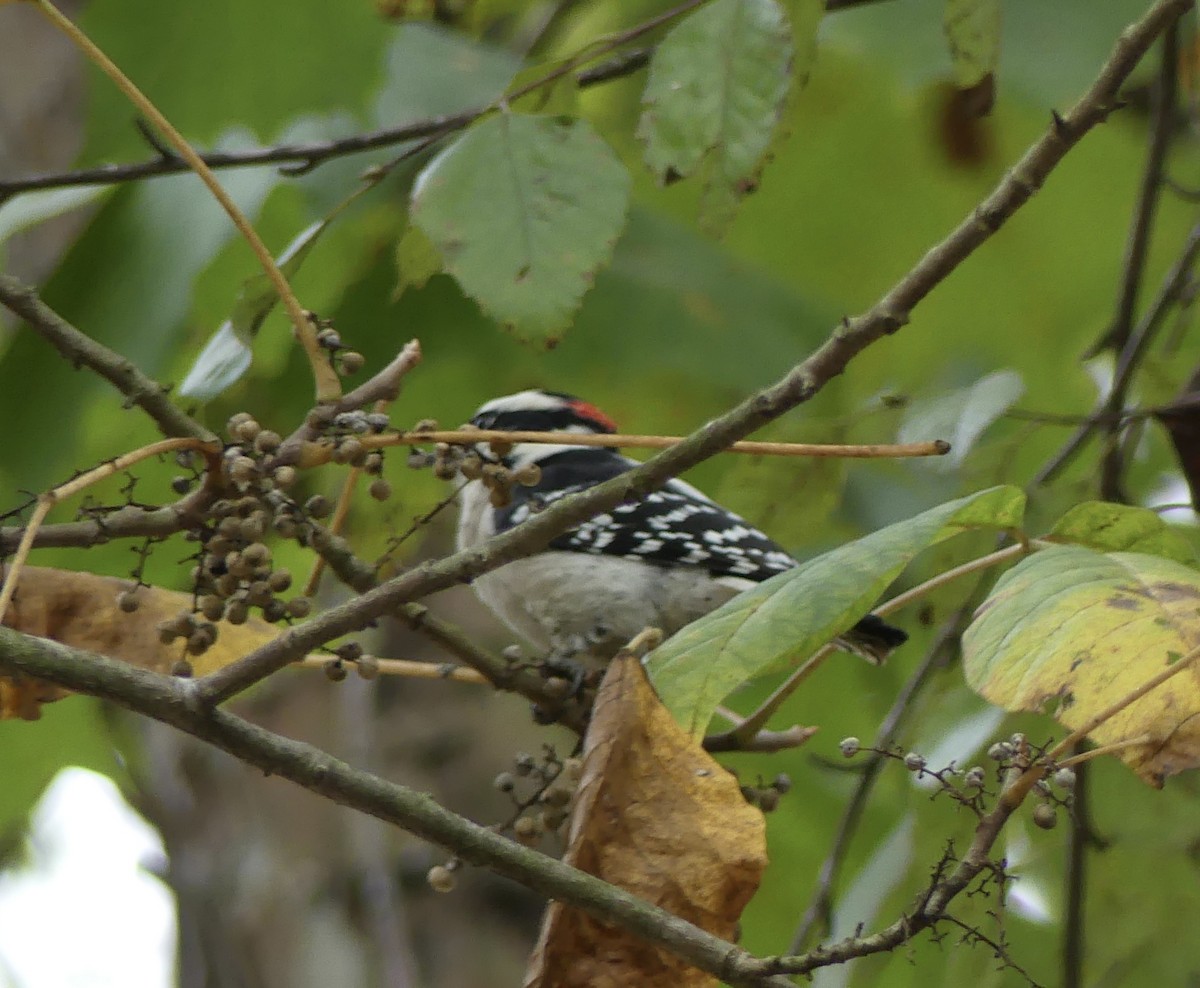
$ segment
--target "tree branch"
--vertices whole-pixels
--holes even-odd
[[[215,705],[334,638],[355,630],[406,603],[473,578],[542,549],[555,536],[620,503],[639,498],[811,398],[867,347],[904,326],[914,307],[1029,200],[1071,148],[1114,109],[1117,90],[1159,34],[1191,6],[1187,0],[1159,0],[1141,19],[1123,32],[1097,78],[1067,115],[1055,115],[1045,135],[1033,144],[988,197],[941,242],[935,246],[865,314],[844,321],[815,353],[788,372],[784,377],[632,471],[556,503],[519,526],[478,546],[415,568],[346,603],[293,628],[245,658],[197,682],[201,701]]]
[[[0,667],[43,679],[69,689],[108,699],[127,709],[157,719],[209,743],[268,774],[278,775],[333,801],[384,820],[444,848],[466,862],[487,867],[534,890],[613,923],[679,955],[691,963],[733,985],[793,988],[790,981],[755,972],[743,974],[745,962],[754,960],[747,952],[621,889],[469,821],[441,807],[431,797],[355,769],[311,745],[279,736],[220,709],[211,710],[199,703],[191,681],[168,678],[106,657],[0,627]]]

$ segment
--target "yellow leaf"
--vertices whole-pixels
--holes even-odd
[[[1043,549],[1012,569],[998,583],[964,635],[964,668],[969,684],[986,699],[1010,710],[1053,710],[1057,719],[1070,728],[1086,728],[1093,720],[1200,645],[1200,572],[1160,556],[1123,552],[1103,553],[1077,546]],[[1099,745],[1129,744],[1119,754],[1145,781],[1157,787],[1172,774],[1200,765],[1200,672],[1194,664],[1103,721],[1089,735]]]

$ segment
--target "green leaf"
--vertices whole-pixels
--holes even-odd
[[[996,70],[999,58],[1001,30],[1001,0],[946,0],[943,21],[943,26],[952,62],[954,81],[960,89],[972,88]]]
[[[787,95],[793,50],[791,32],[782,8],[773,0],[716,0],[685,19],[667,34],[654,55],[643,100],[644,110],[637,132],[645,144],[645,161],[663,183],[694,174],[704,164],[705,190],[702,202],[702,220],[707,228],[719,232],[731,221],[740,198],[756,186],[758,176]]]
[[[208,401],[239,380],[250,366],[252,357],[250,344],[264,321],[278,301],[279,296],[265,272],[259,272],[242,283],[230,318],[220,326],[200,353],[179,389],[181,395]],[[313,224],[300,233],[275,260],[284,277],[290,279],[297,271],[329,223],[327,219]]]
[[[392,297],[396,299],[410,287],[418,289],[424,286],[432,276],[443,271],[442,258],[436,247],[419,227],[409,224],[397,242],[396,253],[397,281]]]
[[[1102,553],[1075,545],[1040,550],[1002,576],[963,637],[964,669],[968,684],[986,699],[1007,709],[1041,711],[1053,705],[1059,722],[1077,729],[1200,645],[1200,573],[1171,559],[1138,553]],[[1194,665],[1140,698],[1093,730],[1090,737],[1100,745],[1146,738],[1145,742],[1125,749],[1119,755],[1146,781],[1159,787],[1166,777],[1200,763],[1200,677]]]
[[[474,127],[440,153],[419,176],[412,195],[411,219],[430,239],[465,292],[478,302],[483,310],[522,338],[553,343],[566,327],[600,266],[607,262],[625,219],[631,181],[625,168],[586,122],[500,112]]]
[[[1195,550],[1186,538],[1163,520],[1157,512],[1144,508],[1099,501],[1088,501],[1075,506],[1065,513],[1046,536],[1050,541],[1069,542],[1102,551],[1127,551],[1162,556],[1189,566],[1195,566],[1197,562]]]
[[[1021,397],[1025,390],[1021,375],[1013,370],[1002,370],[987,375],[970,386],[949,392],[932,399],[916,401],[908,411],[898,431],[897,440],[901,442],[913,442],[944,438],[951,443],[951,452],[946,456],[933,458],[925,465],[936,470],[952,470],[960,466],[983,433]]]
[[[850,628],[868,611],[883,591],[919,552],[969,528],[1017,528],[1023,516],[1025,497],[1018,487],[1002,486],[979,492],[934,508],[820,556],[738,595],[720,608],[683,629],[651,654],[646,665],[662,700],[681,723],[697,737],[702,736],[717,704],[746,680],[785,667]]]
[[[40,190],[24,193],[0,205],[0,245],[15,235],[50,219],[86,205],[108,194],[112,186],[80,186]]]

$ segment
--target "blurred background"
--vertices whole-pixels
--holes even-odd
[[[587,88],[575,105],[633,170],[634,192],[626,228],[570,327],[551,348],[505,334],[445,274],[398,294],[397,248],[415,167],[399,170],[334,221],[293,280],[296,293],[378,369],[414,336],[426,354],[391,410],[398,428],[431,417],[453,427],[489,397],[536,385],[585,395],[631,432],[684,434],[793,367],[845,317],[866,309],[971,210],[1094,77],[1123,27],[1146,8],[1133,0],[1008,0],[992,113],[978,117],[952,84],[939,1],[883,0],[825,14],[807,84],[792,95],[759,185],[719,240],[698,230],[698,182],[657,185],[635,137],[645,72]],[[543,902],[514,883],[468,868],[452,895],[431,892],[424,875],[442,853],[177,735],[85,698],[48,705],[40,722],[0,722],[0,987],[82,984],[240,986],[512,984],[520,978]],[[1112,373],[1112,355],[1080,359],[1112,322],[1145,157],[1158,49],[1133,78],[1126,108],[1085,138],[1030,204],[918,307],[909,326],[856,358],[848,372],[762,437],[825,443],[948,437],[957,454],[940,463],[712,459],[688,477],[804,558],[965,492],[1000,483],[1029,484],[1072,432],[1052,417],[1088,415]],[[640,1],[438,4],[426,20],[404,21],[406,3],[65,3],[61,4],[198,148],[228,149],[325,139],[466,109],[495,97],[526,64],[548,63],[663,9]],[[32,283],[62,316],[163,382],[180,382],[255,268],[249,251],[194,175],[18,195],[0,204],[0,267]],[[424,792],[483,824],[504,820],[510,804],[491,782],[520,752],[571,751],[571,737],[533,725],[525,702],[475,687],[392,679],[331,683],[317,673],[287,670],[237,704],[249,718]],[[1186,984],[1200,979],[1197,780],[1186,775],[1154,794],[1117,763],[1097,765],[1091,803],[1106,849],[1093,855],[1088,887],[1087,984]],[[802,750],[727,759],[747,781],[789,773],[794,788],[768,820],[772,868],[743,921],[745,947],[759,953],[784,951],[805,909],[855,778],[836,754],[840,737],[871,738],[904,682],[965,595],[953,587],[900,621],[914,640],[883,669],[834,661],[792,698],[781,719],[822,727]],[[122,95],[81,61],[28,4],[0,5],[0,180],[154,156]],[[0,311],[0,510],[156,435],[113,391]],[[898,770],[886,770],[850,849],[837,891],[835,937],[899,916],[952,838],[965,839],[972,821]],[[1062,932],[1064,828],[1044,834],[1018,819],[1009,830],[1008,858],[1019,878],[995,934],[1037,982],[1056,983]],[[264,167],[221,171],[220,177],[275,252],[355,188],[361,171],[396,154],[386,149],[331,160],[299,176]],[[902,744],[945,761],[971,762],[993,737],[1019,729],[1042,741],[1055,729],[1048,718],[1002,718],[964,687],[952,651],[918,701]],[[283,314],[273,314],[258,334],[248,375],[197,412],[214,429],[243,409],[285,435],[311,405],[312,382]],[[1024,985],[986,946],[960,947],[953,937],[818,974],[818,985]],[[391,457],[392,500],[357,502],[346,531],[364,559],[374,559],[447,493],[435,479]],[[1168,517],[1190,532],[1187,488],[1165,431],[1148,425],[1133,447],[1126,492],[1135,504],[1183,506]],[[1178,395],[1200,357],[1191,308],[1184,305],[1137,376],[1132,401],[1152,407]],[[1185,190],[1200,185],[1194,118],[1195,25],[1184,22],[1177,57],[1179,96],[1167,172]],[[1164,191],[1154,223],[1142,300],[1152,295],[1197,217],[1193,197]],[[1049,484],[1031,488],[1031,531],[1098,491],[1094,443]],[[511,640],[464,587],[432,597],[430,607],[496,648]],[[127,543],[81,551],[39,550],[34,563],[125,576],[135,564]],[[403,543],[393,566],[448,552],[453,512],[442,512]],[[187,589],[187,545],[157,545],[145,572],[151,584]],[[906,585],[988,548],[985,535],[941,545],[902,579]],[[381,626],[379,654],[445,662],[433,645],[399,626]],[[138,470],[138,500],[169,499],[170,463]],[[60,955],[101,928],[82,975]],[[309,492],[336,493],[341,477],[335,467],[306,479]],[[55,864],[69,843],[85,862],[124,861],[119,869]],[[277,552],[298,573],[309,563],[295,545]],[[735,698],[746,710],[771,682]],[[149,825],[143,832],[122,815],[127,804]],[[324,604],[346,592],[326,581]]]

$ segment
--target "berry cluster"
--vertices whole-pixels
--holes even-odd
[[[183,639],[186,656],[200,656],[216,642],[218,620],[241,625],[254,610],[270,623],[304,618],[311,612],[312,602],[305,596],[282,597],[292,586],[291,572],[274,566],[272,552],[265,540],[272,534],[319,550],[327,547],[332,536],[319,522],[334,510],[327,496],[316,494],[299,503],[289,492],[297,482],[297,470],[288,460],[283,437],[264,427],[247,412],[236,413],[225,426],[231,442],[223,452],[222,462],[226,496],[213,502],[202,525],[188,533],[189,539],[200,543],[191,574],[194,597],[193,608],[159,624],[159,638],[165,645]],[[334,440],[333,461],[355,466],[374,476],[370,494],[380,501],[390,496],[391,487],[382,477],[383,453],[365,449],[359,437],[389,428],[388,416],[380,413],[340,412],[321,405],[308,415],[307,425]],[[172,485],[182,493],[195,479],[180,476]],[[191,669],[185,659],[177,664],[176,673],[186,675]]]
[[[494,788],[509,797],[513,806],[513,812],[506,821],[490,828],[499,833],[509,833],[519,842],[527,846],[534,846],[550,835],[562,836],[569,817],[571,803],[582,774],[582,760],[578,758],[561,759],[551,745],[544,745],[541,758],[522,752],[515,756],[510,770],[500,772],[493,780]],[[450,892],[455,886],[455,872],[463,866],[461,860],[453,858],[430,869],[427,880],[431,888],[440,892]]]
[[[931,769],[923,755],[898,748],[880,749],[864,746],[857,737],[847,737],[840,742],[839,747],[844,757],[852,758],[864,751],[900,762],[919,778],[928,776],[938,781],[940,787],[934,793],[945,793],[980,816],[985,812],[985,800],[997,794],[987,788],[988,773],[981,764],[962,771],[952,762],[944,768]],[[1032,814],[1034,824],[1043,829],[1053,829],[1057,823],[1057,808],[1070,807],[1075,783],[1075,771],[1067,765],[1057,768],[1034,784],[1033,791],[1039,797]],[[1025,735],[1018,732],[1007,739],[991,744],[986,756],[997,764],[996,772],[1000,788],[1019,776],[1045,755],[1045,750],[1032,746]]]
[[[487,444],[487,453],[481,450],[482,443],[472,446],[444,443],[436,443],[432,463],[435,476],[442,480],[451,480],[460,473],[466,481],[480,480],[488,490],[492,507],[501,508],[511,503],[513,486],[517,485],[532,487],[538,485],[542,472],[536,463],[527,463],[511,470],[503,461],[512,452],[513,444],[500,440],[490,440]],[[436,431],[437,422],[425,421],[417,424],[414,431]],[[461,427],[462,432],[478,431],[476,426],[468,424]],[[423,465],[414,462],[410,460],[411,465]]]

